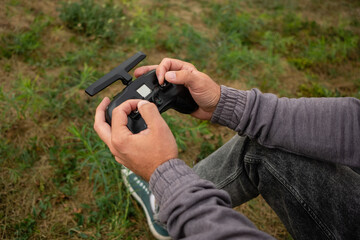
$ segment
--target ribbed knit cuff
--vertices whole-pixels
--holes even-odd
[[[152,175],[150,179],[149,184],[150,190],[154,195],[159,204],[160,205],[168,199],[173,193],[173,189],[177,189],[175,186],[178,184],[184,185],[195,180],[199,178],[190,167],[185,164],[186,163],[179,159],[171,159],[158,167]]]
[[[217,123],[224,126],[228,127],[234,131],[239,124],[244,111],[247,97],[247,92],[245,91],[239,90],[221,85],[221,94],[220,99],[214,112],[211,119],[211,123]]]

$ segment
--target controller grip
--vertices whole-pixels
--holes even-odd
[[[197,104],[192,97],[189,91],[185,86],[181,85],[175,85],[178,90],[177,96],[171,107],[172,108],[177,111],[184,114],[188,114],[192,113],[198,109],[198,105]]]

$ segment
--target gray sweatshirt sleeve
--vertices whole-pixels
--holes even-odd
[[[267,147],[280,149],[320,160],[360,167],[360,101],[353,98],[305,98],[297,99],[279,98],[272,94],[262,94],[259,90],[243,91],[221,86],[221,98],[213,115],[212,122],[227,126],[242,135],[246,135],[257,140],[261,144]],[[174,239],[268,239],[272,237],[256,229],[252,223],[244,216],[231,209],[230,198],[226,192],[216,189],[214,185],[208,181],[200,179],[185,163],[178,159],[173,159],[158,167],[151,177],[150,182],[150,188],[158,202],[160,208],[159,215],[160,221],[167,224],[168,231]]]
[[[228,127],[236,131],[241,135],[245,135],[255,139],[262,145],[271,148],[278,148],[286,151],[320,160],[352,166],[356,167],[360,167],[360,100],[353,98],[301,98],[297,99],[279,98],[273,94],[263,94],[259,90],[255,89],[248,91],[243,91],[223,86],[221,86],[221,98],[211,120],[211,121]]]
[[[160,221],[167,224],[167,228],[173,239],[197,239],[201,240],[208,239],[214,240],[237,239],[273,239],[272,237],[256,229],[254,225],[244,216],[232,209],[229,195],[225,191],[216,189],[214,185],[210,182],[199,178],[184,162],[179,159],[173,159],[158,167],[151,177],[150,182],[150,189],[157,201],[160,209],[159,214]]]

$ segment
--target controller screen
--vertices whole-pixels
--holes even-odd
[[[151,89],[144,84],[136,90],[143,98],[147,98],[145,97],[147,96],[151,93]]]

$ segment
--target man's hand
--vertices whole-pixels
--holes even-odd
[[[210,120],[220,98],[220,86],[213,81],[209,76],[203,73],[198,71],[192,64],[174,59],[166,58],[158,65],[144,66],[136,69],[134,73],[135,76],[138,77],[151,70],[156,68],[156,72],[159,84],[163,84],[165,79],[169,82],[176,84],[182,84],[186,86],[189,90],[196,103],[199,105],[199,109],[193,113],[191,115],[197,118],[206,120]]]
[[[115,157],[116,161],[122,164],[147,181],[149,181],[152,174],[158,166],[167,161],[178,156],[178,149],[174,138],[168,126],[161,116],[156,106],[152,103],[142,100],[129,100],[123,103],[114,109],[112,113],[112,122],[111,127],[105,122],[105,111],[107,106],[110,102],[109,98],[104,98],[97,108],[95,118],[94,128],[98,135],[107,145],[112,153]],[[128,121],[127,116],[137,108],[147,125],[146,129],[137,134],[133,134],[126,126]]]

